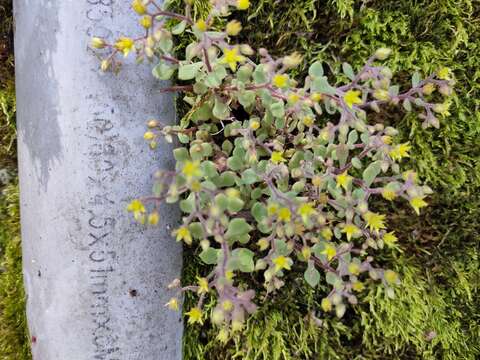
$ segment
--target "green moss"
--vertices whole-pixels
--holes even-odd
[[[2,174],[0,182],[0,360],[31,360],[25,315],[25,296],[23,288],[22,266],[19,219],[18,186],[12,179],[16,178],[16,155],[15,102],[12,35],[12,6],[10,0],[0,0],[0,139],[0,170]],[[5,178],[5,171],[9,176]]]
[[[23,286],[21,252],[21,246],[19,234],[19,218],[18,195],[18,188],[16,184],[11,184],[4,189],[0,199],[0,253],[1,257],[0,266],[0,360],[26,360],[30,359],[28,334],[26,329],[25,308],[25,297]]]
[[[366,1],[350,0],[307,0],[289,1],[259,0],[252,3],[252,8],[246,13],[235,12],[234,17],[241,16],[244,28],[239,40],[267,48],[276,56],[299,50],[309,62],[315,59],[326,60],[335,70],[345,61],[357,67],[379,47],[391,47],[395,51],[388,64],[398,73],[398,79],[406,84],[410,81],[409,74],[416,70],[424,74],[434,71],[440,66],[447,66],[453,69],[457,80],[456,91],[450,117],[442,119],[440,129],[422,130],[418,117],[397,112],[376,120],[391,123],[401,130],[402,140],[412,143],[411,164],[436,193],[429,198],[430,207],[419,217],[413,215],[411,209],[378,203],[380,211],[391,214],[388,226],[398,234],[402,253],[395,257],[386,252],[380,261],[402,273],[403,281],[395,299],[388,299],[381,288],[372,287],[367,290],[368,295],[340,321],[317,314],[323,326],[312,325],[310,313],[320,308],[318,302],[324,295],[322,288],[314,292],[301,286],[297,274],[292,274],[285,288],[262,305],[243,333],[224,346],[215,340],[216,331],[207,324],[202,328],[187,325],[184,343],[185,359],[438,359],[475,359],[480,357],[479,299],[480,273],[479,269],[480,187],[480,56],[480,9],[475,1],[468,0]],[[205,270],[200,263],[192,262],[195,254],[188,251],[184,254],[189,264],[184,271],[185,284]],[[207,0],[195,0],[196,9],[201,12]],[[189,42],[187,38],[179,46],[180,50]],[[187,298],[186,307],[192,306],[191,299]],[[305,68],[298,68],[297,73],[305,72]]]

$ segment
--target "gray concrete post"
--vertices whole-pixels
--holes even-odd
[[[138,31],[137,19],[126,0],[15,0],[16,30],[15,38],[18,108],[18,133],[24,273],[27,296],[27,312],[34,360],[172,360],[181,359],[181,316],[163,307],[171,296],[165,286],[181,271],[181,248],[169,236],[178,219],[178,213],[171,207],[161,209],[162,220],[158,229],[147,229],[135,224],[125,209],[131,198],[151,194],[152,174],[158,168],[173,167],[170,148],[162,144],[155,158],[142,138],[145,122],[150,116],[168,123],[174,120],[174,106],[172,97],[159,94],[159,83],[152,78],[148,66],[137,66],[129,60],[118,76],[98,72],[99,61],[87,47],[91,36],[102,36],[111,39]]]

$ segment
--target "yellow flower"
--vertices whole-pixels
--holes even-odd
[[[395,272],[391,270],[386,270],[384,273],[384,277],[387,283],[392,284],[396,284],[399,280],[398,274]]]
[[[364,285],[362,282],[356,281],[358,282],[353,282],[352,285],[352,289],[355,291],[359,292],[363,290],[365,286]]]
[[[352,224],[346,224],[341,231],[341,232],[346,234],[348,242],[351,238],[361,234],[361,232],[359,228],[356,225]]]
[[[427,95],[431,95],[435,90],[436,88],[434,84],[432,83],[426,83],[422,88],[422,90],[423,94]]]
[[[330,240],[332,239],[333,235],[333,233],[331,229],[327,227],[325,228],[323,228],[320,233],[323,238],[329,241]]]
[[[151,225],[157,225],[159,221],[159,213],[156,211],[155,211],[150,214],[149,213],[148,219],[148,223]]]
[[[145,15],[147,16],[143,16],[139,21],[140,25],[144,27],[145,29],[149,29],[152,25],[152,20],[151,16]]]
[[[300,96],[299,95],[295,93],[291,93],[290,95],[289,93],[288,100],[291,104],[295,104],[296,103],[300,100]]]
[[[288,68],[293,68],[297,66],[301,63],[302,59],[302,55],[301,55],[297,52],[295,52],[290,55],[284,57],[283,60],[283,65]]]
[[[304,259],[308,260],[309,258],[310,260],[311,254],[311,248],[307,246],[303,246],[305,247],[302,247],[301,253]]]
[[[373,231],[377,232],[382,229],[385,229],[386,227],[384,223],[385,215],[379,214],[374,213],[369,211],[364,216],[365,219],[370,230]]]
[[[197,307],[195,307],[185,314],[189,316],[188,323],[192,324],[197,323],[197,322],[201,324],[203,323],[202,318],[202,311]]]
[[[341,174],[336,176],[336,179],[337,187],[343,187],[346,191],[351,180],[351,178],[347,173],[347,171],[346,171]]]
[[[289,208],[283,207],[278,210],[278,219],[281,221],[286,222],[290,222],[291,220],[291,210],[290,212]]]
[[[272,260],[275,265],[276,272],[284,269],[289,270],[291,269],[290,264],[290,259],[284,256],[279,256]]]
[[[234,275],[235,275],[233,271],[229,270],[225,272],[225,276],[227,280],[231,281],[234,277]]]
[[[306,222],[310,216],[311,216],[316,213],[312,205],[312,203],[305,203],[301,205],[300,205],[297,211],[298,213],[302,218],[304,222]]]
[[[392,143],[392,137],[388,135],[384,135],[383,137],[382,135],[382,139],[381,137],[383,143],[388,145]]]
[[[250,1],[248,0],[237,0],[237,9],[242,10],[244,10],[248,9],[250,5]]]
[[[172,298],[164,305],[167,307],[171,310],[177,311],[179,308],[178,300],[176,298]]]
[[[395,232],[388,232],[390,233],[386,233],[383,235],[383,239],[384,243],[388,246],[391,246],[395,244],[397,241],[398,240],[394,233]]]
[[[450,69],[446,67],[443,67],[439,69],[437,73],[438,78],[444,80],[449,80],[450,78]]]
[[[348,267],[348,271],[352,274],[356,276],[356,275],[360,274],[360,267],[357,263],[351,262]]]
[[[310,95],[310,99],[315,102],[319,102],[323,97],[321,93],[319,93],[315,92]]]
[[[332,260],[336,255],[337,253],[336,248],[332,245],[330,244],[326,244],[325,248],[321,253],[325,255],[326,255],[328,261]]]
[[[256,120],[254,120],[250,122],[250,128],[253,130],[258,130],[256,129],[260,128],[260,122]]]
[[[133,39],[126,37],[120,37],[115,44],[115,47],[124,54],[125,58],[134,48],[134,44],[135,44]]]
[[[417,176],[416,172],[412,171],[413,170],[409,170],[402,173],[402,178],[406,181],[410,179],[415,183],[417,180]]]
[[[390,189],[386,188],[385,187],[382,191],[382,197],[386,199],[387,200],[391,201],[395,199],[396,197],[396,192]]]
[[[242,29],[242,26],[240,22],[236,20],[231,20],[233,21],[228,22],[226,26],[226,33],[230,36],[235,36],[239,34]]]
[[[382,101],[386,101],[390,100],[390,96],[388,92],[388,91],[381,89],[376,89],[373,94],[374,98]]]
[[[276,204],[269,204],[267,208],[267,212],[269,216],[275,215],[277,213],[278,209],[278,205]]]
[[[232,310],[234,306],[232,302],[233,301],[228,300],[224,300],[222,303],[222,306],[224,310],[228,312]]]
[[[176,235],[176,241],[181,241],[183,240],[186,244],[190,245],[192,242],[192,237],[190,232],[188,228],[186,227],[182,227],[178,229],[173,233]]]
[[[348,107],[352,108],[354,106],[352,105],[357,105],[362,104],[362,101],[360,97],[361,93],[361,91],[357,90],[350,90],[346,92],[344,96],[344,100]]]
[[[286,160],[283,156],[283,152],[275,151],[273,151],[271,155],[271,160],[274,164],[278,164],[286,161]]]
[[[225,192],[226,196],[231,199],[240,199],[240,191],[238,189],[232,188],[228,188]]]
[[[228,64],[231,70],[234,71],[236,70],[237,64],[245,61],[245,57],[239,54],[237,49],[239,48],[235,47],[231,49],[223,48],[224,55],[222,59],[221,58],[220,63],[224,64]]]
[[[259,247],[261,251],[262,251],[266,250],[269,246],[269,243],[267,239],[264,238],[260,239],[257,243],[257,244]]]
[[[155,138],[155,134],[151,131],[146,131],[143,136],[145,140],[149,141],[154,139]]]
[[[284,74],[275,74],[272,80],[273,85],[279,88],[283,88],[287,87],[289,78],[288,75]]]
[[[228,340],[229,338],[229,334],[227,330],[223,329],[221,329],[218,334],[217,337],[217,338],[220,342],[225,344]]]
[[[132,202],[127,206],[127,211],[132,212],[136,212],[145,213],[146,210],[143,204],[140,200],[136,199],[134,200],[130,201]]]
[[[309,127],[313,126],[314,122],[314,118],[311,116],[305,116],[302,120],[302,121],[304,125]]]
[[[412,197],[414,198],[410,199],[410,204],[414,209],[417,214],[421,213],[420,212],[420,208],[426,207],[428,205],[423,199],[423,197]]]
[[[98,37],[93,37],[91,40],[91,47],[98,49],[101,49],[105,47],[106,45],[105,41],[102,39]]]
[[[209,283],[207,279],[202,277],[203,278],[197,277],[198,283],[198,291],[197,289],[198,294],[207,293],[209,292]]]
[[[202,19],[199,19],[195,24],[195,26],[199,31],[204,32],[207,30],[207,26],[206,22]]]
[[[189,179],[193,177],[198,177],[202,175],[202,172],[200,168],[200,162],[198,161],[186,161],[182,169],[182,173]]]
[[[450,105],[450,102],[444,102],[446,103],[436,104],[434,105],[433,110],[435,112],[440,114],[441,115],[446,117],[450,115],[449,109]]]
[[[327,298],[323,298],[321,302],[321,306],[324,312],[328,312],[332,310],[332,305],[331,301]]]
[[[389,153],[390,157],[394,160],[399,160],[405,157],[409,157],[408,151],[410,151],[411,147],[408,142],[407,143],[399,144],[394,147]]]
[[[146,13],[146,9],[145,5],[144,5],[142,0],[134,0],[131,5],[134,11],[138,13],[136,14],[142,15]]]

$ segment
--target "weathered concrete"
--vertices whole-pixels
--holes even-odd
[[[172,295],[166,289],[166,284],[181,273],[181,249],[169,236],[179,216],[173,207],[161,208],[162,222],[158,229],[146,229],[133,223],[125,208],[132,197],[150,194],[152,182],[151,175],[158,167],[173,167],[169,147],[161,147],[155,158],[142,139],[145,121],[150,117],[156,117],[167,123],[174,120],[173,98],[158,93],[159,83],[152,79],[148,66],[137,66],[130,61],[119,75],[101,74],[98,70],[99,61],[88,48],[89,39],[93,35],[114,38],[121,34],[138,30],[137,18],[129,9],[129,0],[15,0],[19,153],[24,274],[28,297],[27,312],[35,360],[74,360],[99,359],[114,360],[181,360],[181,343],[182,325],[180,316],[162,307]]]

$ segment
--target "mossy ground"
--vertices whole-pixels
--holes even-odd
[[[325,294],[321,286],[316,292],[302,285],[301,274],[290,273],[288,286],[262,306],[243,332],[224,346],[215,340],[216,330],[207,325],[202,328],[187,325],[184,341],[185,359],[249,359],[275,360],[298,359],[480,359],[480,235],[480,52],[480,2],[467,0],[412,0],[382,1],[332,0],[328,1],[312,0],[283,1],[253,0],[251,9],[243,15],[241,41],[266,48],[279,55],[298,50],[309,60],[322,59],[338,69],[344,61],[358,66],[379,47],[390,47],[395,51],[388,63],[405,85],[410,81],[409,74],[416,70],[425,74],[433,72],[440,66],[452,67],[457,80],[456,91],[450,117],[443,119],[439,130],[422,130],[419,118],[395,110],[375,120],[393,124],[401,130],[401,137],[412,144],[413,152],[410,162],[422,179],[434,189],[435,194],[429,198],[430,207],[419,217],[413,215],[411,209],[393,206],[383,210],[390,213],[389,226],[399,234],[401,251],[384,253],[379,260],[402,273],[402,285],[396,290],[396,299],[389,299],[380,288],[369,288],[360,304],[352,308],[342,321],[319,314],[321,325],[316,324],[309,314],[320,307],[318,303]],[[192,262],[194,254],[186,249],[185,284],[205,270],[199,262]],[[200,14],[206,5],[206,0],[195,0],[196,11]],[[191,306],[191,298],[186,298],[186,306]]]
[[[216,331],[207,325],[202,328],[187,326],[184,341],[185,359],[213,360],[236,359],[278,360],[291,359],[475,359],[480,357],[480,271],[479,248],[480,207],[480,3],[475,0],[399,0],[395,1],[319,0],[276,1],[271,0],[252,1],[252,9],[244,15],[243,39],[256,46],[263,46],[279,54],[299,50],[308,59],[324,59],[337,68],[344,60],[358,66],[379,46],[391,47],[396,51],[389,63],[407,83],[407,75],[416,69],[428,74],[440,65],[452,67],[458,82],[452,115],[443,121],[440,130],[422,130],[416,117],[396,112],[384,119],[402,129],[402,138],[411,142],[414,150],[411,162],[423,178],[437,192],[429,201],[432,205],[418,218],[409,209],[395,208],[388,224],[400,234],[401,252],[387,253],[379,260],[400,271],[403,280],[393,300],[387,298],[381,289],[368,288],[362,302],[351,310],[343,320],[321,316],[321,325],[310,314],[324,294],[321,287],[315,292],[303,285],[300,274],[290,273],[289,285],[262,307],[249,322],[244,332],[224,346],[215,340]],[[28,343],[25,328],[20,246],[18,234],[18,202],[15,182],[2,189],[0,205],[0,360],[29,360]],[[0,168],[8,168],[11,174],[15,173],[14,120],[11,44],[4,36],[10,29],[10,1],[0,0],[0,77]],[[184,276],[186,282],[205,270],[187,249]],[[205,6],[205,0],[194,0],[199,9]]]
[[[19,232],[19,221],[18,188],[16,183],[15,112],[15,93],[14,93],[11,1],[0,0],[0,155],[0,292],[0,360],[27,360],[31,358],[29,350],[29,341],[26,329],[24,292],[23,287],[21,251]]]

